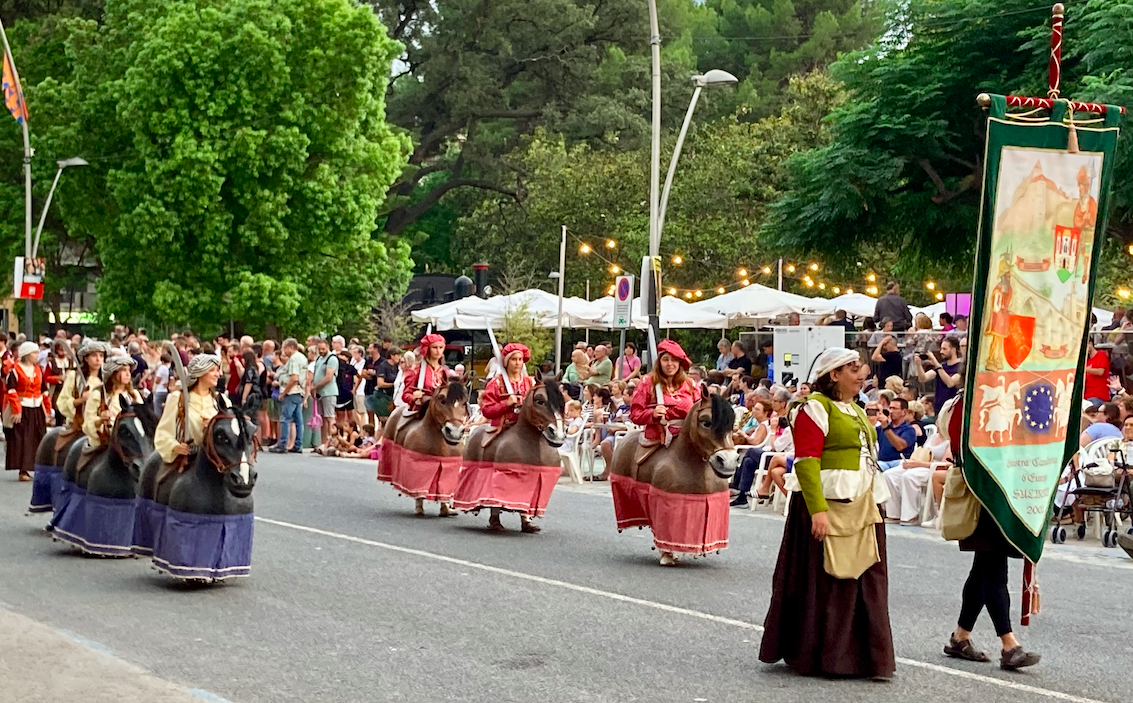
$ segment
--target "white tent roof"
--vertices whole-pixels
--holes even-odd
[[[877,299],[868,295],[860,293],[850,293],[837,296],[828,301],[835,306],[835,310],[844,310],[848,316],[855,317],[873,316]]]
[[[835,307],[830,299],[820,298],[812,298],[774,289],[758,284],[752,285],[691,305],[696,308],[722,314],[729,318],[729,326],[754,325],[761,324],[768,319],[793,312],[802,315],[820,315],[832,313]]]
[[[503,318],[518,308],[525,308],[534,323],[545,324],[548,317],[553,328],[558,311],[558,297],[537,288],[505,296],[495,296],[485,299],[472,297],[450,302],[413,312],[412,317],[416,322],[431,323],[438,332],[454,329],[486,329],[489,324],[494,328],[503,327]],[[583,299],[573,297],[563,299],[564,324],[573,319],[593,321],[601,317],[604,310]]]
[[[721,314],[701,309],[679,298],[671,296],[664,296],[661,301],[660,324],[661,329],[725,329],[728,324],[727,318]],[[608,296],[591,302],[593,306],[605,312],[599,320],[589,321],[580,319],[564,320],[564,326],[575,328],[612,329],[614,306],[614,297]],[[632,324],[635,329],[642,330],[648,328],[648,316],[642,313],[642,298],[635,298],[632,304]],[[555,326],[553,318],[544,322],[544,326]]]

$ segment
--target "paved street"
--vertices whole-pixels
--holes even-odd
[[[40,681],[74,681],[76,672],[91,671],[90,694],[104,694],[113,681],[135,690],[106,700],[139,701],[229,700],[238,703],[346,701],[734,701],[739,700],[812,701],[818,694],[856,700],[929,703],[964,701],[1118,703],[1132,697],[1129,597],[1133,563],[1118,550],[1103,550],[1097,543],[1051,548],[1040,570],[1045,612],[1020,638],[1045,657],[1038,668],[1019,674],[944,658],[940,650],[954,621],[969,559],[934,534],[911,528],[890,528],[890,598],[898,661],[897,677],[889,684],[799,678],[780,666],[760,665],[756,656],[783,521],[772,514],[734,511],[729,550],[667,570],[657,566],[647,531],[617,534],[606,487],[559,485],[539,535],[488,534],[485,517],[413,518],[412,503],[375,481],[373,462],[260,454],[253,576],[218,588],[187,587],[158,575],[141,560],[98,560],[77,556],[39,531],[44,518],[23,515],[31,485],[16,483],[12,473],[0,475],[0,685],[10,693]],[[20,701],[81,700],[73,692],[52,697],[41,686]],[[978,627],[977,643],[993,651],[994,640],[986,614]],[[1011,584],[1016,591],[1021,570],[1014,564]]]

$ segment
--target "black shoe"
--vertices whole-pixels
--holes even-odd
[[[268,452],[277,454],[281,453],[285,453],[287,450],[281,446],[275,445],[267,449]]]
[[[302,452],[302,448],[298,446],[296,446],[286,451],[288,453],[301,454]]]
[[[970,639],[959,641],[951,636],[949,642],[944,648],[944,653],[951,657],[977,662],[989,662],[990,658],[983,652],[976,649]]]
[[[1001,659],[1000,668],[1004,670],[1012,671],[1038,664],[1041,659],[1041,655],[1034,653],[1027,652],[1020,646],[1016,646],[1015,648],[1002,652]]]
[[[749,503],[746,495],[740,494],[731,501],[730,504],[731,507],[749,507]]]

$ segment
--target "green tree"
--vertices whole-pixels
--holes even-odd
[[[764,232],[783,247],[851,260],[864,243],[902,253],[888,273],[915,280],[932,268],[959,289],[970,287],[971,255],[975,240],[982,182],[985,114],[974,102],[978,92],[1044,95],[1049,41],[1048,8],[1023,0],[929,0],[911,3],[893,18],[887,37],[866,51],[851,54],[831,67],[831,74],[845,83],[849,99],[829,117],[833,142],[795,155],[788,163],[788,192],[774,206]],[[1063,96],[1133,103],[1133,84],[1127,74],[1129,47],[1133,45],[1133,3],[1098,1],[1068,8],[1065,33],[1066,55]],[[1109,231],[1133,241],[1128,214],[1131,201],[1129,139],[1123,139],[1116,179],[1118,190]]]
[[[90,169],[85,197],[71,201],[64,213],[69,228],[93,235],[104,270],[98,285],[101,307],[120,316],[141,315],[160,322],[216,326],[235,318],[257,328],[273,324],[288,330],[329,328],[368,309],[380,295],[401,294],[408,280],[409,244],[373,234],[373,224],[385,192],[403,166],[410,144],[385,123],[383,98],[392,60],[400,52],[371,11],[348,0],[127,0],[109,5],[102,26],[72,33],[67,45],[74,68],[70,81],[46,79],[36,92],[50,109],[71,115],[69,141],[76,153],[101,155],[100,167]]]

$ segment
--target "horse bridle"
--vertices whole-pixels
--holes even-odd
[[[530,390],[529,393],[532,399],[532,411],[534,414],[534,400],[536,391],[547,388],[545,384],[541,382],[537,382]],[[545,424],[531,423],[540,433],[546,430],[554,420],[553,411],[552,414]],[[521,409],[526,400],[526,395],[522,404],[521,402]]]
[[[239,436],[247,442],[248,438],[243,420],[240,416],[227,412],[221,412],[214,416],[208,423],[204,429],[204,434],[202,450],[206,459],[215,467],[219,473],[225,473],[234,468],[240,466],[243,457],[239,460],[225,464],[216,448],[212,430],[216,422],[223,420],[238,420]],[[258,439],[252,436],[252,450],[249,463],[255,462],[259,445]]]

